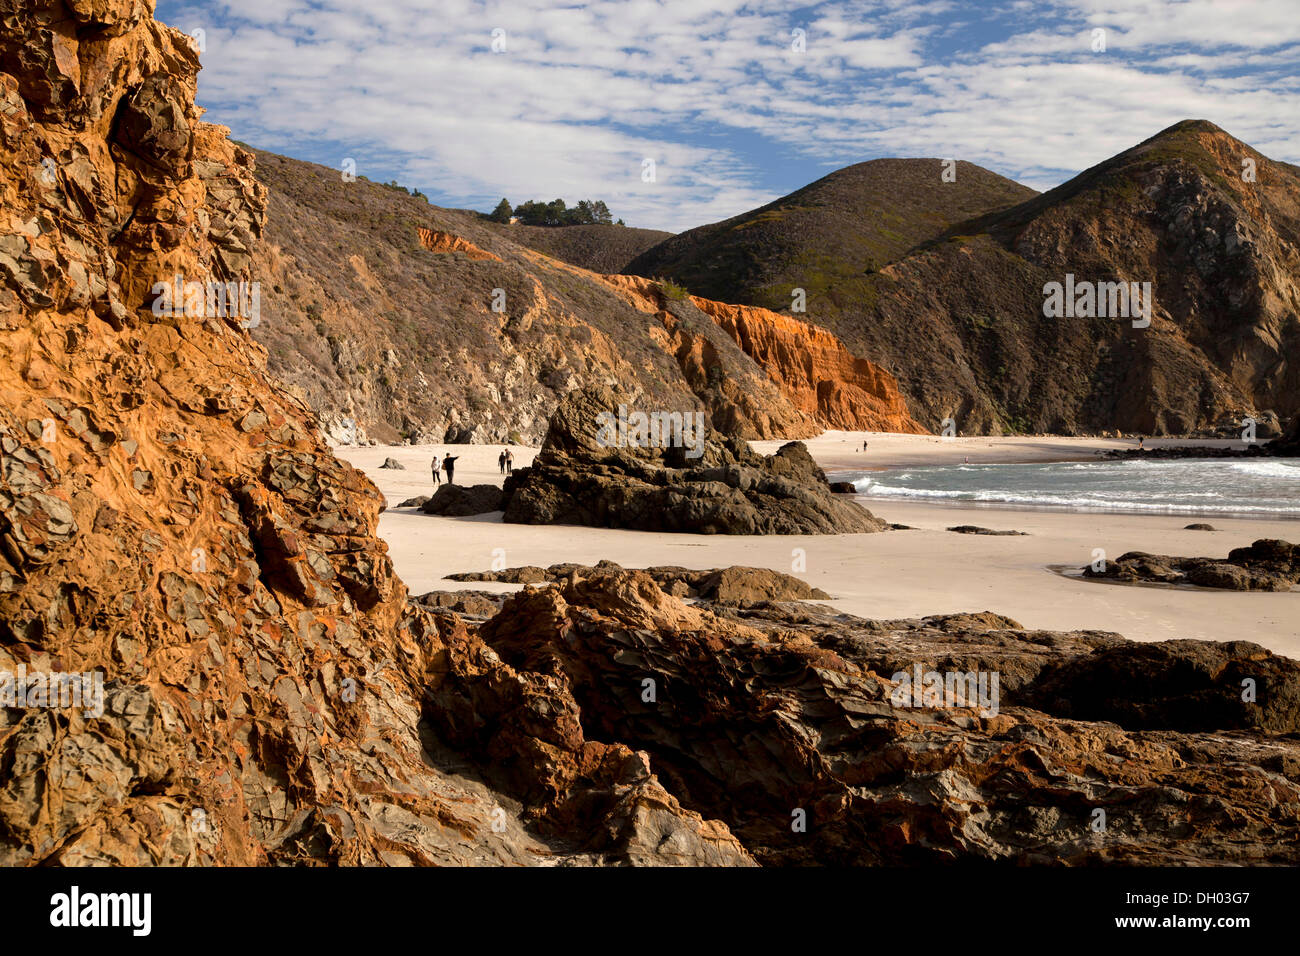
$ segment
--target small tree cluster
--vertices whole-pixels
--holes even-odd
[[[513,208],[507,199],[503,198],[487,219],[496,222],[509,222],[512,216],[527,225],[552,227],[591,224],[613,224],[614,220],[604,201],[580,200],[576,206],[568,207],[563,199],[556,199],[550,202],[527,201]]]

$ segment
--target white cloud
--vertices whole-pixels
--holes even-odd
[[[1276,5],[1188,0],[1175,3],[1074,0],[1029,4],[1016,1],[979,11],[944,1],[832,0],[793,17],[782,0],[611,0],[566,4],[544,0],[439,0],[435,8],[416,0],[211,0],[200,7],[162,0],[159,15],[181,29],[208,31],[199,99],[241,139],[296,156],[328,145],[421,188],[450,205],[494,203],[497,198],[601,198],[631,224],[678,230],[735,214],[805,183],[791,181],[775,191],[754,138],[813,167],[842,165],[881,155],[959,156],[1042,189],[1188,116],[1209,119],[1280,159],[1295,161],[1300,152],[1299,16],[1279,16]],[[641,159],[659,161],[658,183],[641,183]],[[1107,29],[1107,52],[1091,51],[1092,28]],[[794,28],[806,30],[806,51],[790,48]],[[505,30],[506,53],[491,51],[495,28]]]

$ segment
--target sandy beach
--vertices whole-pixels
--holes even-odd
[[[447,573],[489,569],[496,556],[510,566],[612,560],[630,568],[670,563],[696,569],[748,564],[790,572],[834,595],[833,607],[869,618],[895,618],[990,609],[1034,628],[1108,630],[1145,642],[1178,638],[1254,641],[1275,652],[1300,658],[1300,593],[1235,592],[1120,585],[1089,581],[1059,573],[1059,567],[1082,568],[1100,547],[1112,558],[1130,550],[1183,555],[1225,556],[1229,550],[1267,536],[1295,541],[1300,527],[1295,521],[1212,517],[1216,532],[1183,530],[1194,518],[1175,515],[1087,514],[905,501],[863,501],[877,516],[915,529],[866,535],[745,537],[664,534],[578,527],[504,524],[499,514],[445,519],[394,506],[403,499],[431,492],[429,462],[433,454],[457,454],[456,483],[501,483],[497,462],[501,445],[339,447],[335,452],[374,479],[390,503],[378,526],[400,575],[414,594],[465,587],[514,591],[507,585],[463,585],[442,579]],[[1044,437],[972,438],[828,432],[806,444],[827,472],[927,464],[987,463],[1094,459],[1098,449],[1136,447],[1136,440]],[[944,529],[961,524],[1027,532],[1026,536],[997,537],[956,534]],[[517,468],[529,464],[537,450],[511,446]],[[405,471],[378,468],[387,456],[404,464]],[[783,442],[760,442],[755,449],[770,454]],[[1148,446],[1189,443],[1148,441]]]

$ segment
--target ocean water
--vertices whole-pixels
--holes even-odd
[[[976,464],[916,467],[866,473],[856,472],[831,478],[852,481],[860,494],[873,499],[941,501],[1036,508],[1053,510],[1201,515],[1226,515],[1300,518],[1300,459],[1236,460],[1181,459],[1164,461],[1114,461],[1014,464]]]

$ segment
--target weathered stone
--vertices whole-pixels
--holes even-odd
[[[1249,547],[1233,549],[1226,559],[1156,555],[1140,552],[1128,552],[1098,569],[1090,565],[1082,570],[1086,577],[1133,582],[1194,585],[1202,587],[1241,590],[1289,591],[1300,581],[1300,548],[1287,542],[1273,539],[1260,539]]]
[[[713,534],[825,534],[885,531],[887,525],[855,502],[837,498],[803,444],[792,441],[770,457],[757,455],[740,439],[700,442],[688,450],[683,444],[668,448],[612,446],[601,430],[602,415],[617,417],[628,399],[607,387],[592,387],[570,393],[552,418],[543,447],[532,465],[505,479],[505,521],[535,524],[555,523]]]
[[[470,486],[445,484],[438,487],[434,495],[420,506],[420,510],[426,514],[452,516],[470,516],[503,510],[504,504],[502,489],[494,485],[484,484]]]

